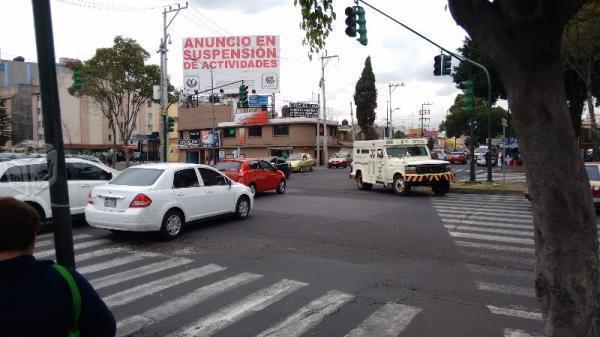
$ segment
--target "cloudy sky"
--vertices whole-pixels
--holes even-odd
[[[403,87],[395,89],[392,96],[394,126],[418,126],[418,110],[422,103],[431,103],[431,127],[437,128],[458,92],[449,76],[433,77],[433,58],[440,50],[367,7],[366,14],[369,44],[365,47],[345,35],[344,8],[354,3],[348,0],[335,0],[335,7],[338,17],[327,43],[328,55],[339,55],[339,60],[331,60],[326,67],[326,81],[328,114],[337,120],[350,119],[350,105],[355,85],[363,68],[365,57],[371,56],[378,89],[377,123],[385,121],[389,83],[404,83]],[[182,39],[188,37],[271,34],[280,36],[281,57],[280,76],[281,91],[277,96],[277,106],[289,101],[316,100],[319,92],[320,62],[318,54],[309,62],[307,48],[301,45],[303,33],[299,28],[300,15],[292,0],[192,0],[190,8],[181,12],[169,29],[173,42],[170,46],[168,69],[173,83],[179,88],[182,84]],[[110,47],[115,34],[136,39],[152,56],[149,62],[159,64],[159,57],[156,52],[162,35],[162,6],[176,4],[174,0],[51,0],[52,4],[56,57],[67,57],[85,60],[93,56],[97,47]],[[447,0],[407,1],[373,0],[370,3],[449,49],[454,50],[460,46],[466,34],[452,19],[446,8]],[[28,61],[36,61],[36,53],[31,4],[28,0],[1,1],[0,10],[4,14],[0,24],[0,57],[6,60],[21,55]]]

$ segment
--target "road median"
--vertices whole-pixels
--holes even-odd
[[[451,184],[450,192],[456,193],[475,194],[502,194],[523,195],[527,190],[527,185],[523,182],[486,182],[488,181],[480,182],[456,181]]]

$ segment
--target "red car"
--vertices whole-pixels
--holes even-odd
[[[286,179],[284,173],[274,168],[271,164],[266,161],[258,159],[245,158],[243,159],[228,159],[218,162],[214,167],[225,174],[234,181],[246,185],[251,189],[253,193],[275,190],[279,194],[285,193],[286,187]]]
[[[466,156],[464,152],[463,152],[456,151],[451,153],[449,158],[448,161],[452,164],[465,164],[467,160]]]

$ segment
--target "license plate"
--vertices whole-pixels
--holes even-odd
[[[115,208],[116,206],[116,198],[105,198],[104,203],[104,207],[111,208]]]

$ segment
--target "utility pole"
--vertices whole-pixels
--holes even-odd
[[[212,118],[212,134],[211,145],[213,149],[212,154],[213,166],[216,162],[216,150],[215,146],[216,134],[216,123],[215,114],[214,99],[215,101],[214,92],[213,67],[211,65],[210,69],[211,79],[211,95],[210,102],[211,100]]]
[[[326,60],[333,58],[339,58],[338,55],[328,56],[326,50],[325,53],[321,58],[322,64],[322,69],[321,86],[323,98],[323,104],[324,126],[324,134],[323,155],[324,161],[328,159],[328,144],[327,140],[328,140],[327,124],[326,117],[327,119],[326,106],[326,101],[325,78],[325,70]]]
[[[64,149],[57,79],[50,2],[49,0],[34,0],[32,2],[41,92],[41,99],[47,160],[48,171],[49,175],[48,181],[53,219],[54,241],[57,263],[75,269],[75,264],[68,189],[67,184],[67,172],[64,154]]]
[[[167,47],[167,43],[171,44],[170,36],[166,31],[181,9],[188,9],[188,2],[186,2],[185,7],[181,7],[178,3],[177,8],[173,8],[170,6],[167,8],[163,8],[163,36],[161,40],[158,52],[161,54],[160,67],[160,81],[161,95],[160,102],[161,108],[160,129],[162,132],[161,140],[163,144],[161,148],[161,158],[163,162],[167,162],[167,146],[168,140],[167,133],[167,115],[168,93],[167,56],[168,49]],[[175,11],[175,13],[167,24],[167,14],[171,13]]]
[[[392,94],[393,90],[400,86],[404,87],[406,85],[402,82],[400,83],[390,83],[388,84],[389,92],[389,128],[391,132],[392,136],[391,135],[392,140],[394,138],[393,123],[392,125],[393,121],[392,115],[394,110],[392,104]]]
[[[350,112],[351,116],[352,130],[352,136],[353,144],[356,141],[355,136],[355,129],[354,120],[353,109],[353,105],[351,101],[350,104]]]
[[[421,125],[421,137],[424,137],[424,122],[427,121],[429,122],[430,118],[428,117],[422,117],[425,115],[430,115],[430,110],[428,109],[424,109],[424,106],[429,106],[433,104],[431,103],[424,103],[421,105],[421,109],[419,112],[420,118],[419,118]]]
[[[316,141],[317,161],[318,165],[321,166],[320,145],[320,117],[318,113],[317,116],[317,124]],[[320,93],[318,93],[318,101],[320,105]]]

